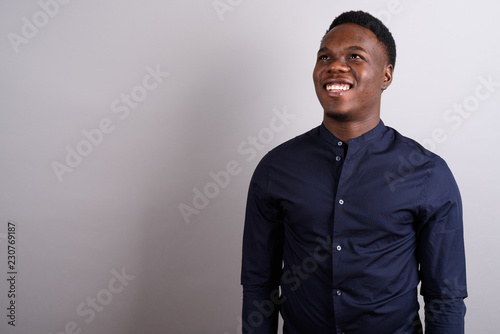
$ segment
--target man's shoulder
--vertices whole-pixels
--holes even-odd
[[[285,165],[289,166],[301,161],[307,156],[311,156],[306,152],[311,152],[311,149],[318,146],[319,137],[319,126],[290,139],[275,147],[265,154],[260,161],[257,168],[263,168],[264,166],[279,165],[283,166]]]
[[[319,126],[314,128],[293,138],[286,141],[272,149],[267,153],[268,156],[279,155],[285,153],[290,153],[291,151],[295,151],[305,149],[316,143],[319,137]]]
[[[414,152],[414,154],[418,154],[426,157],[433,160],[434,159],[439,158],[439,156],[433,152],[427,149],[415,140],[402,134],[393,128],[386,126],[387,133],[392,136],[392,141],[395,145],[396,148],[403,151]]]
[[[447,163],[442,157],[426,148],[415,140],[409,137],[403,135],[399,132],[393,128],[386,126],[387,132],[391,134],[395,149],[399,151],[398,153],[400,156],[400,160],[405,158],[409,160],[412,164],[431,166],[435,169],[448,169]]]

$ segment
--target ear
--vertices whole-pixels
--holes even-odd
[[[392,64],[389,64],[385,67],[384,72],[384,79],[381,88],[382,91],[386,90],[390,85],[392,82],[393,74],[393,70],[394,68]]]

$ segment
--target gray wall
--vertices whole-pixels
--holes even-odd
[[[199,333],[238,334],[241,294],[239,279],[242,228],[247,187],[256,162],[272,147],[320,124],[323,115],[312,85],[312,71],[320,38],[335,16],[348,9],[362,9],[377,15],[391,28],[399,49],[394,81],[383,97],[382,118],[386,124],[415,139],[447,160],[461,189],[464,205],[469,291],[467,333],[496,333],[500,292],[495,287],[500,279],[497,213],[499,152],[500,56],[498,17],[500,6],[491,1],[380,0],[376,1],[252,1],[236,0],[175,1],[87,0],[1,1],[0,10],[0,198],[0,333],[121,333]],[[16,298],[8,298],[8,222],[16,222]],[[7,309],[11,300],[16,302],[16,327],[8,326]]]

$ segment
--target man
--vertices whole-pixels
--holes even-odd
[[[244,233],[242,269],[243,301],[243,333],[277,333],[278,312],[283,316],[285,334],[411,334],[422,333],[422,325],[418,315],[417,286],[420,281],[425,304],[425,334],[459,334],[464,332],[466,286],[461,199],[456,183],[445,162],[439,157],[385,125],[380,119],[381,94],[392,82],[396,53],[395,43],[390,32],[379,20],[364,12],[346,12],[335,19],[321,42],[313,75],[316,92],[324,111],[323,123],[318,127],[279,146],[266,155],[255,170],[249,189]]]

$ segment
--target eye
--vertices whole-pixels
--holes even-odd
[[[351,54],[349,57],[349,58],[354,59],[364,59],[363,57],[358,54]]]
[[[325,60],[329,59],[329,56],[327,55],[319,55],[318,58],[318,60]]]

